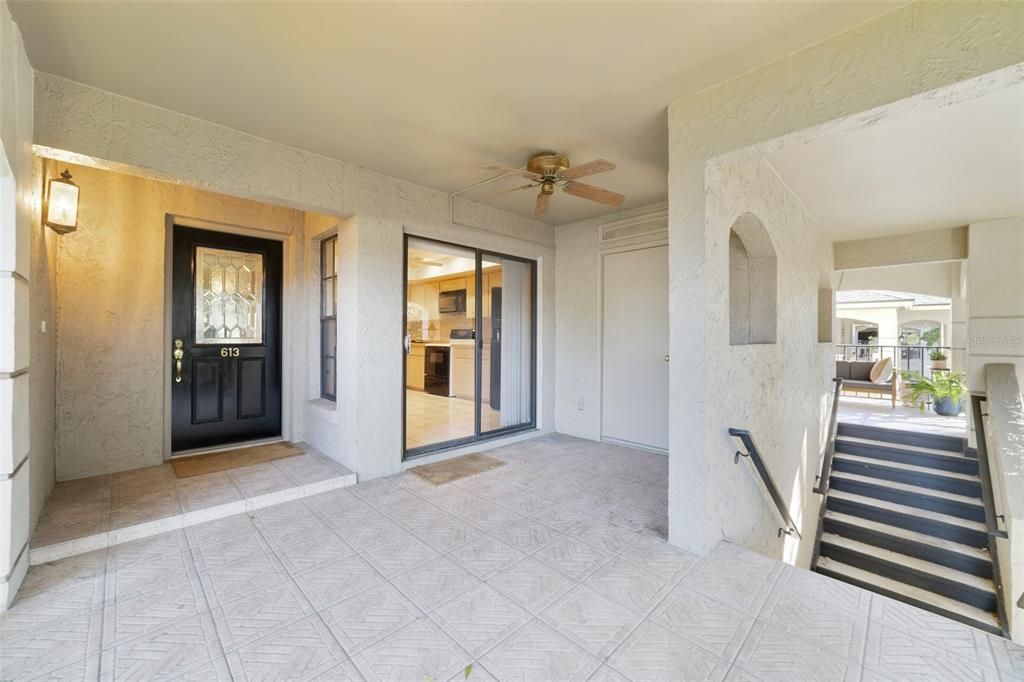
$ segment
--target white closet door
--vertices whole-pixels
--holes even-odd
[[[666,359],[669,347],[668,304],[668,247],[661,246],[605,255],[603,259],[603,343],[602,438],[668,451],[668,433],[669,365]]]

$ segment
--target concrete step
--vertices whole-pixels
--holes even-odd
[[[830,490],[826,500],[826,505],[828,510],[860,517],[874,521],[978,548],[988,547],[987,526],[983,523],[914,507],[838,490]]]
[[[835,439],[835,452],[928,468],[942,472],[951,472],[978,476],[978,461],[960,454],[947,454],[908,447],[894,446],[874,441],[843,437]]]
[[[996,614],[932,592],[855,567],[827,557],[820,557],[814,570],[820,573],[952,619],[998,636],[1004,636]]]
[[[932,468],[836,452],[833,462],[833,472],[840,471],[941,491],[974,498],[981,498],[981,482],[979,476],[945,471],[938,471]]]
[[[830,482],[830,488],[951,515],[974,521],[984,522],[985,514],[982,500],[978,497],[965,496],[933,489],[845,471],[833,471]]]
[[[993,574],[992,563],[987,549],[972,547],[899,527],[877,522],[861,517],[827,510],[823,520],[823,532],[844,536],[866,543],[946,566],[984,578],[991,578]]]
[[[945,452],[962,453],[964,449],[964,439],[959,437],[931,434],[899,429],[891,429],[840,422],[837,426],[837,434],[841,437],[859,438],[894,444],[927,448]]]
[[[820,555],[834,559],[843,563],[953,599],[983,610],[995,612],[997,608],[997,598],[994,585],[991,580],[935,563],[916,558],[909,555],[831,533],[824,533],[821,539]]]

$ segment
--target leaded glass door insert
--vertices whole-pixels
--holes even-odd
[[[175,225],[172,254],[172,310],[171,335],[168,341],[172,414],[171,448],[177,452],[279,436],[281,432],[281,316],[283,267],[282,242]]]
[[[215,344],[263,344],[263,293],[264,263],[262,254],[199,246],[196,250],[195,305],[195,342]]]

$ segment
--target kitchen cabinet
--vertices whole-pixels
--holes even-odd
[[[474,355],[474,345],[468,344],[464,345],[453,345],[451,352],[452,371],[451,376],[452,384],[452,391],[456,398],[472,400],[475,394],[474,389],[475,378]]]
[[[438,297],[439,288],[437,283],[428,283],[410,284],[407,291],[407,298],[408,302],[416,305],[423,309],[424,318],[423,333],[425,338],[430,325],[433,324],[436,332],[440,334],[440,319]]]
[[[423,344],[411,344],[410,353],[406,357],[407,366],[406,371],[406,386],[411,389],[423,391],[425,387],[424,381],[425,363],[425,352]]]
[[[467,288],[467,277],[458,277],[455,278],[443,280],[439,282],[440,292],[449,292]]]

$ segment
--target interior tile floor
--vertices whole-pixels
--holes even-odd
[[[31,568],[14,608],[0,618],[0,679],[207,680],[462,680],[465,666],[473,664],[470,680],[1004,680],[1024,678],[1024,649],[976,630],[725,543],[701,559],[665,543],[667,460],[662,456],[561,436],[545,436],[488,452],[508,463],[488,472],[437,488],[409,472]]]
[[[444,442],[474,435],[474,401],[465,399],[433,395],[422,391],[406,389],[406,448],[412,448]],[[492,409],[486,402],[481,405],[481,432],[487,432],[501,427],[500,411]]]
[[[960,438],[965,437],[967,430],[967,421],[965,413],[955,417],[946,417],[936,414],[929,408],[923,409],[899,405],[893,408],[890,401],[867,397],[843,396],[840,400],[838,413],[839,421],[849,423],[893,429],[906,430],[952,436]]]
[[[57,483],[48,499],[30,544],[30,562],[35,564],[166,531],[175,526],[182,527],[355,483],[355,475],[336,462],[313,452],[216,473],[178,479],[170,464]]]

